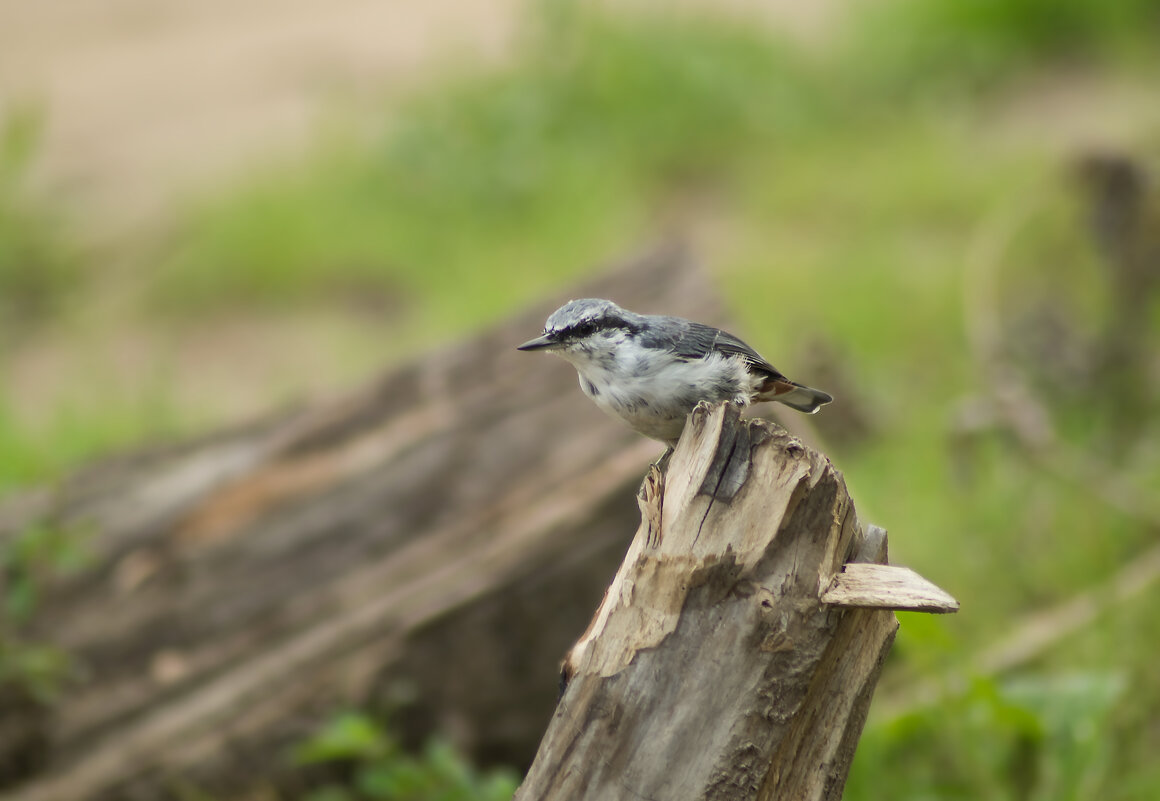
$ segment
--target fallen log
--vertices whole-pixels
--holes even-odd
[[[873,527],[863,531],[839,473],[826,458],[766,421],[742,421],[735,405],[697,406],[665,472],[653,467],[638,494],[642,520],[626,556],[589,627],[564,662],[567,687],[516,801],[608,801],[710,799],[721,801],[839,799],[882,665],[899,624],[890,609],[958,610],[955,600],[908,569],[886,565],[886,532]]]
[[[73,666],[51,705],[20,695],[20,686],[0,688],[0,794],[11,801],[168,798],[176,785],[218,795],[278,785],[288,745],[306,736],[337,707],[351,704],[389,709],[393,725],[413,744],[438,730],[480,761],[528,765],[555,701],[558,660],[582,629],[625,551],[637,517],[632,497],[639,476],[662,448],[606,418],[577,390],[573,370],[524,357],[513,348],[539,329],[558,296],[470,340],[427,356],[349,394],[181,444],[100,461],[51,486],[0,501],[0,546],[40,525],[76,532],[89,555],[89,569],[50,584],[21,638],[61,649]],[[670,247],[637,260],[574,292],[612,297],[631,307],[720,321],[720,308],[688,254]]]

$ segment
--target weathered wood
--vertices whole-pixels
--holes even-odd
[[[893,565],[851,563],[835,576],[821,596],[822,602],[838,606],[857,608],[876,608],[943,613],[953,612],[959,610],[959,604],[953,597],[909,568]]]
[[[186,444],[102,461],[57,484],[0,502],[0,545],[35,523],[81,531],[92,568],[49,587],[25,638],[54,645],[72,656],[74,669],[53,706],[20,706],[20,699],[0,691],[0,720],[28,734],[12,747],[37,750],[33,755],[0,754],[0,794],[11,801],[164,798],[175,780],[226,798],[255,783],[277,787],[288,744],[299,740],[339,705],[384,706],[410,742],[439,730],[478,759],[528,765],[555,700],[557,661],[583,627],[622,556],[637,517],[631,497],[642,470],[662,449],[605,417],[576,389],[574,370],[514,351],[559,303],[558,296],[474,338],[393,371],[358,391]],[[636,308],[720,320],[713,294],[686,253],[668,248],[637,260],[572,293],[610,296]]]
[[[885,561],[886,539],[880,528],[863,534],[841,476],[828,460],[764,421],[743,421],[733,405],[697,407],[665,473],[654,467],[637,496],[643,517],[631,546],[588,630],[571,651],[564,666],[568,685],[516,801],[738,799],[839,799],[879,672],[898,624],[890,610],[844,609],[821,602],[820,595],[847,562]]]

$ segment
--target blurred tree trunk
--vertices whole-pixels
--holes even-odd
[[[633,493],[643,471],[662,448],[603,416],[578,390],[572,368],[513,348],[537,332],[562,295],[464,342],[426,356],[350,394],[179,445],[105,460],[48,487],[0,502],[0,542],[10,543],[35,526],[83,532],[91,567],[49,587],[21,636],[68,653],[72,669],[53,704],[38,703],[11,679],[0,695],[0,786],[11,801],[160,798],[190,785],[216,793],[250,789],[285,766],[285,750],[340,705],[358,704],[386,710],[411,743],[441,730],[478,759],[528,765],[555,703],[558,661],[583,629],[623,554],[638,518]],[[659,250],[571,294],[610,296],[631,307],[719,320],[714,296],[683,251]]]
[[[1115,449],[1121,451],[1137,440],[1157,402],[1149,380],[1154,349],[1150,318],[1160,291],[1160,187],[1142,160],[1124,154],[1090,153],[1080,159],[1078,166],[1086,194],[1091,232],[1100,253],[1108,282],[1112,314],[1106,325],[1095,358],[1096,371],[1093,400],[1109,410]]]

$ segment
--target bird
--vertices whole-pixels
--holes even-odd
[[[627,423],[635,431],[674,448],[684,428],[688,414],[699,401],[731,401],[743,406],[773,400],[810,415],[834,399],[827,393],[790,380],[749,345],[726,331],[675,316],[637,314],[603,298],[584,298],[567,302],[548,317],[541,335],[516,347],[522,351],[548,351],[565,359],[577,369],[581,390],[604,412]]]

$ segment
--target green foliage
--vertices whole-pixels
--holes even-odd
[[[1160,10],[1151,0],[1120,0],[1108,3],[1095,3],[1081,0],[905,0],[897,13],[905,16],[905,26],[910,29],[912,38],[930,37],[943,44],[965,48],[969,59],[971,53],[1020,54],[1025,58],[1036,56],[1071,56],[1121,42],[1134,36],[1160,33]]]
[[[852,801],[863,799],[1001,799],[1076,801],[1097,797],[1110,765],[1112,746],[1102,734],[1115,705],[1124,696],[1124,677],[1114,673],[1075,673],[1058,675],[1025,676],[1002,682],[977,678],[963,691],[947,693],[937,705],[915,711],[887,724],[870,725],[864,734],[844,798]]]
[[[575,3],[553,3],[503,69],[434,82],[391,110],[391,125],[375,136],[333,133],[300,166],[270,165],[222,195],[193,206],[162,249],[136,260],[158,263],[154,295],[182,326],[203,325],[206,314],[234,306],[258,316],[297,306],[370,299],[390,317],[373,335],[387,358],[496,318],[648,238],[670,206],[690,198],[711,210],[713,264],[742,334],[796,376],[811,338],[833,348],[850,386],[830,413],[857,406],[872,422],[868,440],[833,452],[865,517],[890,526],[892,552],[960,597],[964,612],[951,618],[906,616],[888,671],[897,679],[957,676],[1024,611],[1059,601],[1106,578],[1154,540],[1154,531],[1032,465],[998,432],[962,445],[949,434],[959,404],[984,389],[963,334],[964,263],[984,219],[1031,185],[1055,199],[1064,196],[1050,148],[995,134],[995,107],[1008,80],[1078,59],[1108,65],[1156,36],[1158,5],[1152,0],[898,0],[867,11],[840,52],[806,57],[754,27],[708,19],[594,16]],[[1160,682],[1154,669],[1158,596],[1154,592],[1134,613],[1109,616],[1043,657],[1031,675],[1012,680],[973,679],[965,689],[948,680],[944,702],[889,723],[870,719],[850,783],[848,798],[1141,798],[1156,795]],[[371,717],[345,714],[295,751],[302,768],[324,766],[340,779],[314,792],[313,801],[507,798],[515,779],[472,772],[442,744],[408,757]],[[1002,255],[1000,314],[1012,321],[1039,304],[1065,316],[1074,334],[1098,331],[1109,319],[1105,284],[1073,213],[1055,201],[1026,224]],[[103,389],[94,405],[51,410],[43,427],[31,428],[6,400],[0,400],[0,487],[43,476],[115,444],[175,427],[169,395],[125,400]],[[0,175],[0,287],[6,297],[61,298],[68,280],[43,279],[26,264],[66,264],[57,235],[16,191],[21,169]],[[1103,437],[1089,394],[1052,395],[1057,422],[1071,445],[1088,450]],[[1160,459],[1144,438],[1117,453],[1147,488],[1160,482]],[[54,655],[22,643],[18,657],[0,656],[10,675],[52,676]],[[4,164],[27,165],[31,129],[7,133]],[[21,618],[35,602],[35,588],[10,586],[3,602]],[[1011,337],[1032,363],[1039,357],[1029,337]]]
[[[85,564],[87,556],[81,545],[78,532],[48,525],[37,525],[26,530],[0,547],[0,575],[4,576],[2,606],[3,619],[10,624],[20,625],[28,621],[37,603],[40,589],[45,582],[56,576],[77,570]]]
[[[71,665],[68,655],[52,647],[29,640],[21,633],[35,610],[44,586],[55,577],[81,568],[86,562],[87,557],[78,532],[47,525],[37,525],[0,544],[0,687],[15,687],[44,704],[51,701]]]
[[[40,117],[29,109],[9,109],[6,115],[0,109],[0,340],[17,335],[26,327],[57,311],[79,276],[78,265],[54,212],[31,197],[27,185],[27,176],[41,132]]]
[[[880,82],[884,90],[913,89],[920,93],[947,88],[948,84],[976,85],[1009,76],[1015,70],[1053,61],[1073,61],[1155,47],[1160,38],[1160,7],[1152,0],[1115,0],[1106,3],[1087,0],[898,0],[869,7],[861,14],[849,55],[866,68],[860,78]]]
[[[255,175],[230,196],[194,207],[162,259],[155,292],[169,310],[192,314],[220,304],[282,305],[359,296],[382,296],[402,316],[416,313],[416,300],[444,293],[427,324],[446,326],[474,317],[480,307],[507,307],[603,258],[647,225],[651,210],[670,197],[734,182],[759,160],[841,134],[854,122],[896,112],[899,89],[993,76],[1029,60],[1142,33],[1157,16],[1147,0],[1100,4],[1077,0],[958,1],[900,0],[862,20],[853,43],[831,61],[810,59],[752,27],[706,17],[600,15],[570,3],[543,4],[538,24],[506,69],[440,83],[400,104],[384,134],[369,140],[332,133],[300,171],[270,169]],[[893,165],[905,164],[896,147],[889,147]]]
[[[450,745],[434,740],[418,757],[404,753],[385,728],[371,717],[360,713],[346,713],[337,716],[294,751],[295,762],[303,766],[325,764],[340,768],[350,776],[347,782],[327,784],[309,793],[305,801],[509,801],[518,783],[518,778],[510,771],[476,772]]]
[[[187,416],[178,411],[170,394],[162,386],[129,397],[103,383],[99,376],[86,376],[85,380],[101,388],[101,393],[82,398],[72,398],[42,411],[45,418],[32,423],[7,398],[0,396],[0,496],[11,490],[58,474],[69,467],[150,436],[155,438],[174,434],[185,429]]]
[[[71,657],[59,649],[40,643],[28,641],[15,636],[0,635],[0,689],[8,693],[15,687],[21,696],[27,696],[42,704],[49,704],[56,700],[62,683],[68,675],[73,665]]]
[[[508,70],[462,80],[404,102],[387,134],[375,142],[333,141],[301,173],[261,175],[232,199],[195,210],[159,280],[158,289],[171,306],[193,312],[210,304],[315,300],[354,287],[407,299],[442,293],[439,323],[472,318],[486,305],[503,308],[600,259],[638,234],[653,204],[676,189],[719,178],[738,168],[753,150],[779,147],[783,138],[815,128],[823,117],[823,97],[786,51],[755,31],[718,21],[627,20],[586,16],[545,25]]]

